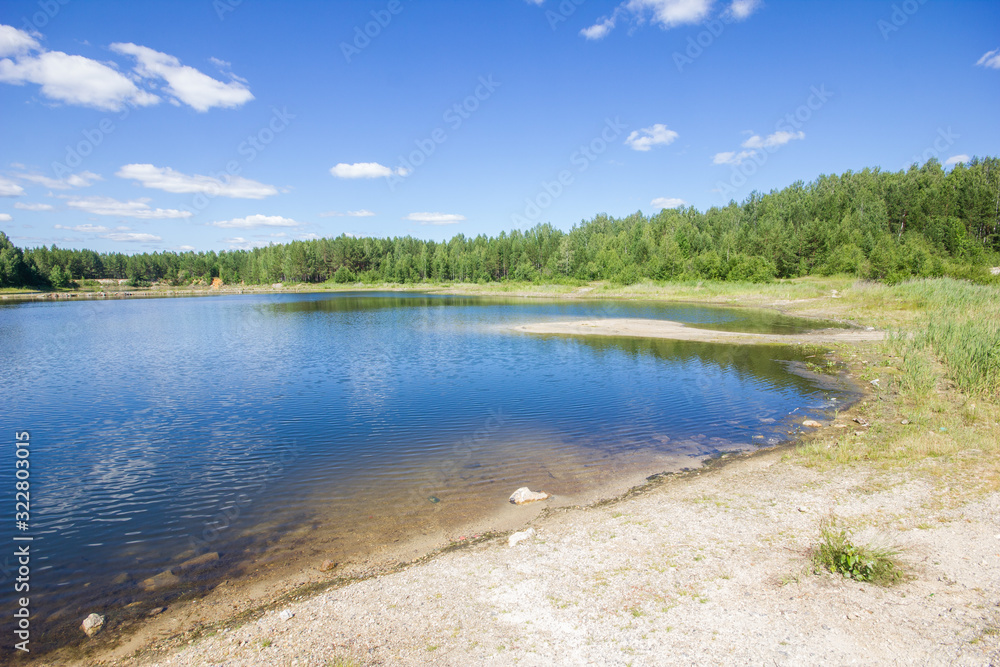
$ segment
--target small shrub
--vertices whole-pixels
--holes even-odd
[[[853,543],[851,531],[838,525],[834,519],[827,519],[821,525],[820,531],[821,537],[820,544],[813,552],[813,561],[816,566],[858,581],[863,581],[885,586],[898,582],[902,579],[902,570],[895,558],[899,553],[886,548],[869,545],[861,545]]]

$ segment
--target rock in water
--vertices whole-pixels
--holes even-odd
[[[89,637],[92,637],[99,633],[103,627],[105,621],[105,617],[96,613],[92,613],[83,620],[81,627],[82,631]]]
[[[169,571],[176,575],[180,575],[190,571],[201,569],[219,560],[219,554],[216,552],[210,552],[188,559],[173,568]]]
[[[822,426],[820,422],[811,419],[807,419],[803,421],[802,426],[812,428],[818,428]]]
[[[180,578],[169,570],[160,573],[144,580],[140,584],[142,588],[148,592],[154,591],[178,585],[182,582]]]
[[[509,548],[516,545],[520,542],[526,540],[535,535],[535,530],[531,528],[526,529],[528,530],[516,532],[509,536],[508,541]]]
[[[514,492],[509,498],[509,502],[513,504],[520,505],[549,498],[550,494],[542,492],[532,492],[528,487],[521,487]]]

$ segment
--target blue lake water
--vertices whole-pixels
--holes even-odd
[[[146,608],[209,589],[223,577],[255,572],[264,564],[279,561],[290,567],[354,559],[419,536],[440,542],[495,513],[510,511],[505,499],[516,487],[531,486],[572,500],[618,479],[696,464],[707,456],[785,441],[804,416],[821,416],[852,399],[849,387],[799,371],[807,353],[795,347],[754,347],[655,340],[528,335],[507,330],[518,323],[577,318],[644,317],[725,329],[794,333],[816,325],[760,311],[638,302],[562,301],[422,295],[409,292],[222,296],[203,298],[0,304],[0,373],[5,473],[0,474],[6,544],[14,537],[14,431],[30,431],[31,509],[33,627],[53,645],[71,635],[87,612]],[[8,548],[2,557],[0,604],[11,610],[14,596]],[[219,560],[180,569],[151,585],[144,582],[207,552]],[[127,621],[124,610],[112,622]]]

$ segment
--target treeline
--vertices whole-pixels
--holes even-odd
[[[264,284],[278,282],[382,282],[459,281],[463,282],[605,280],[628,284],[642,280],[705,279],[765,281],[814,274],[847,274],[893,282],[913,276],[949,276],[988,280],[987,266],[1000,255],[1000,158],[984,158],[946,170],[934,159],[903,172],[884,172],[874,169],[822,177],[765,194],[754,192],[744,201],[700,212],[691,207],[663,211],[650,217],[637,213],[618,220],[601,214],[564,232],[547,223],[490,237],[457,235],[445,243],[411,238],[356,238],[344,236],[236,251],[124,254],[41,247],[20,251],[0,232],[0,286],[63,287],[78,279],[117,278],[136,284],[159,282],[181,285],[220,278],[226,283]]]

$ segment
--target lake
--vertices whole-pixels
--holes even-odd
[[[5,437],[3,491],[8,546],[14,532],[14,431],[30,431],[31,541],[32,651],[81,637],[79,622],[91,611],[115,615],[114,624],[148,611],[149,606],[204,592],[225,577],[257,572],[268,564],[315,568],[323,559],[346,562],[410,544],[411,553],[524,514],[505,500],[520,485],[555,494],[552,503],[576,503],[626,480],[697,465],[707,457],[786,441],[805,417],[822,418],[853,400],[850,386],[833,377],[803,372],[807,361],[825,363],[824,355],[796,347],[738,346],[662,340],[528,335],[507,330],[519,323],[575,318],[620,317],[664,319],[736,331],[798,333],[816,325],[764,311],[660,303],[496,298],[367,292],[11,303],[0,306],[0,379]],[[14,608],[11,558],[6,557],[1,598],[5,609]]]

